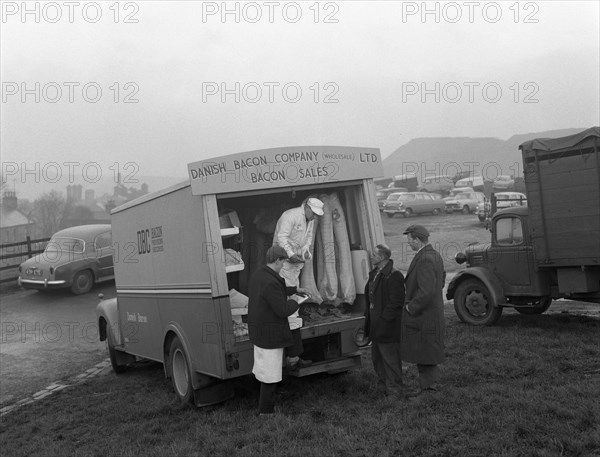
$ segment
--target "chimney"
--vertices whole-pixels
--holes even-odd
[[[17,208],[17,201],[16,192],[14,191],[5,191],[3,195],[2,204],[4,207],[10,210],[16,210]]]
[[[85,205],[89,207],[92,207],[95,203],[95,192],[93,189],[89,189],[85,191]]]

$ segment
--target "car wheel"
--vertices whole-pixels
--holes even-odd
[[[192,373],[188,361],[184,347],[179,338],[175,337],[171,343],[169,354],[169,360],[171,377],[174,390],[177,396],[182,404],[188,403],[193,401]]]
[[[107,330],[106,346],[108,351],[111,364],[113,371],[117,374],[121,374],[126,371],[128,365],[122,365],[118,363],[117,358],[117,351],[114,347],[114,343],[111,331]]]
[[[464,215],[470,214],[470,209],[468,205],[464,205],[462,209],[462,214],[466,214]]]
[[[527,315],[534,315],[543,314],[549,308],[552,303],[552,297],[543,297],[539,300],[537,300],[532,303],[532,307],[523,308],[519,307],[515,307],[516,311],[522,314]]]
[[[501,316],[502,312],[502,308],[493,306],[490,292],[482,282],[476,279],[467,279],[458,285],[454,294],[454,305],[455,311],[461,321],[474,325],[486,325],[490,326],[495,324]]]
[[[440,215],[441,211],[439,208],[435,208],[433,211],[433,215]]]
[[[410,217],[413,213],[413,212],[411,208],[407,208],[404,213],[404,214],[405,219],[406,217]]]
[[[395,213],[386,213],[387,215],[387,217],[392,218],[395,216]]]
[[[478,217],[480,222],[483,222],[481,223],[485,222],[486,218],[483,216],[479,215]]]
[[[71,288],[72,293],[76,295],[84,294],[90,291],[93,285],[93,280],[92,273],[88,270],[84,270],[79,272],[74,276],[73,281]]]

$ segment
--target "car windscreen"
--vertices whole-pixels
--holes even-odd
[[[59,251],[77,253],[83,253],[85,246],[85,242],[80,239],[67,237],[57,237],[51,239],[46,247],[45,251]]]

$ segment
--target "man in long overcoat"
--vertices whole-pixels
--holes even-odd
[[[379,378],[379,387],[387,394],[403,395],[402,370],[402,363],[400,355],[401,323],[401,318],[405,295],[404,278],[401,272],[393,268],[393,262],[390,249],[384,245],[377,245],[371,256],[371,262],[375,268],[369,274],[369,279],[365,289],[365,294],[367,305],[365,312],[365,334],[372,342],[372,360],[375,371]]]
[[[436,389],[436,383],[439,379],[440,373],[438,365],[444,361],[444,337],[445,329],[443,291],[445,280],[445,274],[442,257],[429,243],[429,231],[421,225],[411,225],[406,229],[407,241],[411,248],[417,252],[410,265],[405,279],[406,289],[406,298],[402,318],[402,339],[401,348],[402,360],[409,363],[417,364],[419,376],[419,390],[412,393],[412,397]]]

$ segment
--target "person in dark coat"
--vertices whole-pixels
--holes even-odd
[[[402,342],[401,346],[402,360],[417,365],[419,376],[419,389],[408,396],[416,396],[426,392],[435,390],[440,374],[438,365],[444,362],[444,335],[445,329],[444,304],[442,292],[445,282],[445,274],[442,257],[429,243],[429,231],[421,225],[411,225],[406,229],[407,241],[411,248],[417,252],[410,265],[406,275],[406,299],[402,317]]]
[[[393,262],[390,249],[384,245],[377,245],[371,256],[371,262],[375,268],[369,273],[369,279],[365,287],[366,307],[365,337],[372,341],[372,360],[374,369],[379,379],[378,383],[381,389],[387,394],[403,395],[402,366],[400,349],[401,335],[401,317],[405,296],[405,290],[404,277],[401,272],[393,268]]]
[[[252,275],[249,288],[248,317],[247,321],[250,341],[254,344],[254,359],[253,372],[256,378],[260,383],[259,414],[270,414],[274,412],[275,400],[277,385],[282,379],[284,348],[293,344],[292,334],[288,322],[288,316],[297,311],[299,306],[296,298],[287,298],[285,281],[279,274],[285,260],[288,256],[285,250],[278,246],[273,246],[267,250],[267,264],[258,270]]]

